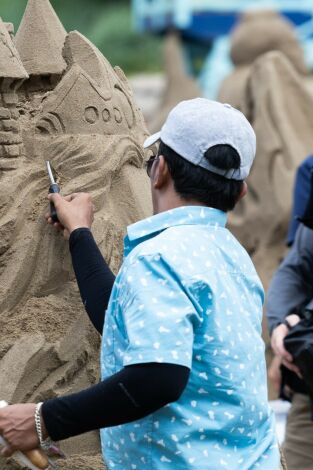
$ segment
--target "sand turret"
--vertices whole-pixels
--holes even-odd
[[[6,25],[0,17],[0,79],[11,79],[11,81],[22,81],[26,78],[28,78],[28,75],[23,65],[14,43],[12,41],[10,34]]]
[[[66,32],[64,28],[48,0],[29,0],[20,25],[16,35],[16,46],[24,66],[31,78],[37,77],[49,77],[53,79],[60,77],[63,72],[67,67],[62,55],[62,51],[66,35]]]
[[[15,167],[16,163],[16,159],[21,153],[22,149],[20,131],[18,120],[19,115],[16,109],[16,104],[18,100],[16,92],[19,87],[28,76],[13,42],[7,27],[0,18],[0,157],[6,157],[1,165],[1,169]]]

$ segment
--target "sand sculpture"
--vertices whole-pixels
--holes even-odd
[[[167,82],[166,84],[165,93],[159,108],[155,114],[157,116],[148,123],[149,130],[153,133],[159,131],[164,123],[167,116],[171,109],[182,100],[192,99],[201,96],[201,92],[195,79],[188,75],[186,71],[186,65],[184,62],[183,49],[179,37],[176,33],[169,33],[165,39],[164,50],[164,57],[165,73]]]
[[[219,94],[219,100],[230,103],[243,111],[254,127],[257,137],[257,154],[255,163],[248,180],[250,190],[247,197],[240,204],[230,220],[230,226],[252,254],[258,270],[266,287],[285,250],[285,238],[291,207],[293,182],[296,169],[302,160],[313,151],[313,137],[310,131],[313,119],[313,106],[312,81],[304,61],[303,52],[291,24],[277,13],[272,11],[253,11],[245,13],[232,34],[231,57],[236,69],[223,81]]]
[[[243,104],[246,115],[252,124],[257,136],[257,153],[254,165],[248,180],[249,191],[230,219],[230,227],[253,255],[254,261],[266,288],[285,250],[285,240],[292,202],[292,189],[296,169],[303,159],[313,152],[313,135],[311,131],[313,123],[313,97],[304,84],[302,78],[286,56],[280,52],[275,51],[264,54],[251,67],[248,86],[244,97]]]
[[[152,213],[148,179],[143,168],[144,157],[141,144],[147,134],[143,119],[133,100],[129,85],[121,69],[112,67],[96,47],[77,31],[67,34],[51,6],[48,0],[29,0],[19,29],[14,39],[12,27],[0,21],[0,311],[0,397],[10,402],[36,401],[82,389],[98,380],[98,358],[99,338],[89,323],[82,307],[71,266],[67,242],[46,225],[43,216],[47,208],[48,181],[45,169],[45,158],[51,161],[63,194],[79,191],[91,191],[96,207],[94,234],[112,269],[116,272],[121,260],[122,239],[127,225]],[[98,433],[94,432],[64,442],[62,447],[70,458],[62,464],[62,468],[92,470],[102,469]],[[9,464],[0,459],[0,469],[13,469],[15,464]]]
[[[227,102],[238,108],[242,109],[244,98],[245,90],[250,72],[250,68],[256,59],[263,54],[275,50],[282,52],[290,61],[298,72],[304,79],[308,77],[309,71],[305,63],[303,51],[297,38],[292,24],[277,12],[268,10],[263,10],[259,11],[250,11],[243,14],[240,21],[233,31],[231,39],[231,49],[230,53],[232,61],[235,67],[233,72],[225,79],[221,86],[219,93],[219,100],[223,102]],[[308,81],[312,88],[311,80]]]

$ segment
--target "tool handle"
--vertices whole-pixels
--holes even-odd
[[[50,202],[50,210],[51,218],[53,222],[59,222],[56,210],[53,202]],[[55,183],[55,184],[50,185],[49,189],[49,193],[60,193],[60,189],[59,185]]]
[[[34,465],[40,469],[45,469],[49,466],[49,462],[47,457],[44,452],[39,449],[36,449],[24,452],[26,456],[32,463]]]

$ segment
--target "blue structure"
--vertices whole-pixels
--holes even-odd
[[[270,9],[278,11],[289,19],[295,26],[298,37],[303,45],[306,61],[309,67],[313,68],[313,0],[132,0],[134,24],[137,31],[161,34],[171,29],[180,30],[184,42],[186,58],[186,68],[198,77],[205,96],[209,98],[215,98],[220,82],[232,69],[232,65],[229,59],[229,34],[237,21],[240,14],[248,9]],[[194,52],[204,61],[201,71],[193,69],[192,56]]]
[[[230,32],[237,20],[239,14],[249,8],[271,8],[279,11],[295,24],[296,27],[301,26],[307,29],[306,33],[313,38],[313,4],[312,0],[230,0],[223,1],[213,0],[133,0],[133,7],[135,26],[138,31],[161,32],[173,27],[182,30],[185,34],[200,40],[207,40],[226,35]]]

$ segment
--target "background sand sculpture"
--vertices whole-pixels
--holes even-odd
[[[285,250],[285,237],[291,208],[293,183],[296,169],[302,160],[313,152],[313,136],[310,130],[313,122],[313,106],[312,81],[305,63],[302,49],[297,39],[292,25],[277,13],[272,11],[254,11],[245,13],[232,34],[231,57],[236,69],[222,83],[219,94],[219,100],[230,103],[243,111],[254,127],[257,137],[257,151],[256,160],[248,181],[250,190],[247,196],[239,206],[229,224],[252,255],[266,288]]]
[[[273,274],[285,253],[286,234],[291,211],[293,184],[297,167],[307,156],[313,153],[313,135],[311,131],[313,123],[313,83],[304,62],[302,49],[296,38],[291,25],[275,12],[252,12],[244,15],[242,21],[233,32],[231,56],[236,68],[222,84],[219,95],[221,101],[230,103],[243,111],[253,126],[257,137],[257,153],[254,165],[248,180],[249,192],[229,218],[229,227],[249,251],[266,290]],[[267,327],[264,320],[264,338],[269,345]],[[269,383],[270,399],[277,396]],[[268,362],[271,358],[271,352],[268,348]]]
[[[313,97],[303,82],[302,78],[284,54],[276,51],[264,54],[251,67],[243,103],[245,114],[253,125],[257,138],[257,152],[255,162],[248,180],[249,191],[230,219],[230,227],[253,256],[254,261],[266,288],[285,250],[285,240],[292,202],[292,190],[296,169],[303,159],[313,152],[313,135],[311,131],[313,123]]]
[[[290,61],[301,76],[308,81],[308,83],[312,88],[312,81],[309,77],[309,71],[305,63],[303,51],[295,33],[293,25],[286,19],[277,12],[268,10],[262,10],[260,11],[251,11],[243,14],[238,24],[233,31],[231,39],[231,59],[235,67],[233,71],[223,82],[220,88],[219,95],[219,100],[223,102],[227,102],[240,109],[242,108],[245,97],[245,90],[251,67],[255,60],[263,54],[275,50],[282,52]]]
[[[47,208],[46,196],[49,185],[45,169],[45,159],[49,159],[54,167],[63,194],[79,191],[91,191],[96,207],[94,234],[111,268],[116,272],[121,261],[122,239],[127,225],[152,213],[148,179],[143,168],[144,157],[141,144],[147,134],[143,119],[133,100],[131,91],[123,72],[118,67],[113,69],[104,57],[87,39],[77,32],[66,33],[48,0],[29,0],[22,22],[16,36],[16,48],[5,25],[0,20],[0,76],[1,80],[0,137],[0,382],[1,398],[11,402],[24,401],[36,401],[84,388],[98,380],[98,359],[99,337],[90,325],[83,310],[71,266],[67,243],[44,223],[43,216]],[[70,457],[61,467],[67,469],[102,469],[97,432],[63,442],[62,447]],[[0,469],[14,469],[14,465],[0,460]]]
[[[163,125],[168,114],[172,108],[181,101],[195,98],[201,96],[202,94],[197,84],[196,80],[187,74],[182,45],[178,35],[174,33],[169,33],[165,39],[164,50],[164,57],[165,73],[167,82],[164,96],[158,110],[156,111],[154,119],[147,122],[150,133],[158,132]]]

